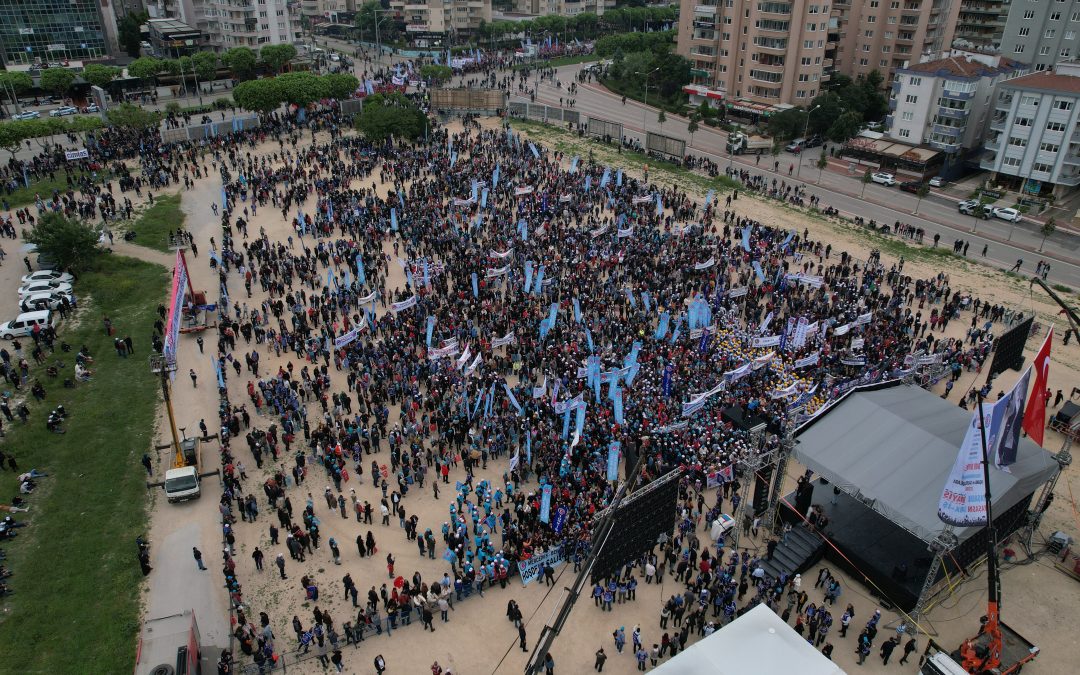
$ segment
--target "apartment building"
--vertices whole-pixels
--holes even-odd
[[[303,0],[299,4],[299,13],[313,25],[333,23],[346,23],[339,18],[339,14],[356,12],[358,7],[363,4],[363,0]]]
[[[994,109],[981,168],[994,173],[993,181],[1028,194],[1060,197],[1080,185],[1080,61],[1057,63],[1052,69],[1012,79],[999,85],[993,101]]]
[[[224,51],[234,47],[243,46],[257,50],[262,46],[274,44],[291,44],[300,40],[303,36],[297,5],[287,0],[159,0],[147,4],[147,9],[152,19],[161,18],[177,19],[200,30],[206,37],[206,47],[216,51]]]
[[[389,9],[397,17],[405,23],[406,30],[413,33],[436,34],[471,34],[477,30],[482,22],[492,22],[492,7],[491,0],[390,0]]]
[[[602,15],[606,9],[615,9],[617,0],[514,0],[514,12],[535,16],[554,15],[571,17],[581,13],[593,13],[597,15]]]
[[[115,50],[116,21],[111,11],[95,0],[67,0],[60,4],[53,0],[21,0],[0,2],[0,51],[4,64],[45,64],[73,60],[90,60],[104,58]]]
[[[895,140],[917,145],[924,144],[946,153],[944,173],[948,175],[952,167],[961,168],[964,160],[973,153],[981,154],[986,132],[994,106],[993,97],[995,88],[998,84],[1030,73],[1028,66],[997,55],[954,50],[949,56],[897,69],[891,89],[890,113],[886,121],[886,135]]]
[[[953,46],[957,48],[983,50],[990,52],[996,51],[1000,44],[1010,7],[1009,0],[960,0],[960,7],[954,37]]]
[[[952,44],[960,8],[960,0],[854,0],[846,11],[846,19],[837,22],[840,34],[835,58],[839,63],[835,71],[854,77],[864,76],[877,69],[890,83],[896,70],[919,62],[929,55],[936,55],[948,50]]]
[[[1000,43],[1000,52],[1008,57],[1029,62],[1035,71],[1049,70],[1058,62],[1076,59],[1080,54],[1080,0],[1043,0],[1039,1],[1025,0],[1013,0],[1008,10],[1008,16]]]
[[[753,103],[807,105],[820,91],[828,76],[826,69],[832,65],[826,58],[830,19],[830,0],[760,0],[737,2],[733,0],[682,0],[677,51],[690,60],[693,84],[722,93],[727,99],[739,99]]]

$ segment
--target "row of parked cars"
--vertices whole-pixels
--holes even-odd
[[[53,310],[57,309],[66,301],[73,306],[75,302],[72,285],[73,278],[70,274],[54,270],[40,270],[23,276],[21,280],[22,285],[18,289],[20,313],[16,319],[0,324],[0,339],[12,339],[29,335],[36,326],[44,327],[50,325],[55,325]]]
[[[958,209],[960,213],[979,217],[986,219],[993,217],[1012,222],[1017,222],[1022,219],[1022,215],[1017,209],[1009,207],[994,207],[988,204],[983,204],[977,200],[969,200],[958,203]],[[890,187],[899,184],[899,190],[917,193],[922,186],[921,181],[910,181],[899,183],[893,174],[884,172],[879,172],[871,175],[872,182]],[[943,186],[943,180],[935,175],[928,183],[930,187],[939,187]]]
[[[90,105],[86,106],[81,109],[74,106],[63,106],[49,111],[49,117],[58,117],[69,116],[84,113],[95,113],[100,111],[96,104],[91,103]],[[29,110],[11,116],[15,120],[24,120],[39,119],[41,115],[40,111]]]

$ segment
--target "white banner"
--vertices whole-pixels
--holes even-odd
[[[772,351],[762,356],[757,358],[752,361],[753,370],[757,370],[769,364],[775,356],[775,352]]]
[[[807,285],[816,288],[823,286],[823,277],[798,273],[786,274],[787,280]]]
[[[492,349],[497,348],[513,343],[515,340],[515,332],[511,332],[504,336],[496,339],[492,341]]]
[[[977,407],[973,413],[953,467],[945,484],[938,508],[938,518],[946,524],[958,527],[982,525],[986,523],[986,506],[985,499],[986,489],[982,464],[983,458],[979,411]],[[1003,401],[999,400],[992,405],[983,405],[983,424],[989,431],[994,415],[995,408]],[[987,431],[988,448],[990,445],[990,432]]]
[[[418,303],[418,296],[414,295],[408,299],[397,303],[393,303],[392,308],[393,312],[399,312],[412,307]]]
[[[358,304],[363,305],[369,303],[374,303],[376,299],[377,293],[374,291],[367,296],[358,299]]]
[[[554,567],[566,561],[562,551],[562,546],[557,548],[540,554],[534,555],[528,559],[518,563],[519,573],[523,585],[528,585],[530,582],[539,578],[545,565]]]
[[[707,269],[715,265],[715,261],[714,257],[710,257],[707,261],[700,263],[696,263],[693,268],[698,271]]]
[[[590,232],[592,238],[598,237],[602,235],[608,231],[609,227],[607,224],[602,227],[597,229]]]
[[[534,189],[532,186],[524,186],[515,188],[514,192],[515,196],[521,196],[528,195],[532,193]]]
[[[780,345],[781,335],[774,335],[770,336],[752,338],[752,348],[760,348],[776,346]]]
[[[654,202],[654,198],[651,196],[641,196],[639,197],[634,197],[632,201],[633,204],[636,205],[650,203]]]
[[[748,292],[748,287],[736,287],[731,289],[727,292],[727,296],[731,298],[736,298],[745,296]]]
[[[343,335],[336,338],[334,344],[336,350],[339,350],[357,339],[359,333],[367,324],[361,324],[358,328],[354,328]]]
[[[793,365],[797,369],[815,365],[820,361],[820,351],[815,351],[815,352],[801,359],[796,360]]]
[[[471,347],[467,344],[464,351],[461,355],[456,362],[456,369],[460,369],[464,367],[472,356]]]
[[[454,199],[454,206],[461,207],[470,206],[475,203],[475,199],[471,198],[467,199]]]
[[[65,151],[65,159],[69,161],[81,159],[87,159],[89,155],[87,149],[83,148],[77,150],[69,151]]]
[[[842,336],[848,333],[851,328],[851,324],[845,324],[836,328],[835,328],[833,332],[835,336]]]
[[[508,273],[512,265],[512,263],[500,268],[486,268],[486,278],[492,278],[504,275]]]
[[[634,227],[629,227],[631,228],[617,230],[617,238],[625,238],[629,237],[633,235]]]
[[[872,316],[872,312],[868,312],[858,316],[854,323],[855,326],[859,326],[869,324],[871,320]]]
[[[458,348],[456,344],[430,350],[428,354],[430,360],[434,360],[440,358],[448,357],[456,355],[458,352]]]
[[[512,255],[515,249],[511,248],[505,252],[501,253],[492,250],[489,254],[491,258],[504,259]]]

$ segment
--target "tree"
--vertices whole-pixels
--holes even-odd
[[[395,21],[387,20],[387,16],[383,11],[382,3],[378,0],[369,0],[358,7],[354,19],[354,24],[360,31],[361,39],[375,40],[377,34],[381,42],[391,41],[397,38],[398,33]]]
[[[690,146],[692,146],[694,133],[698,130],[699,126],[698,119],[699,121],[699,115],[695,113],[691,115],[689,121],[687,125],[687,130],[690,136]]]
[[[89,226],[77,221],[71,220],[58,213],[49,212],[40,216],[34,226],[26,235],[26,241],[37,246],[38,251],[47,255],[55,260],[61,269],[77,270],[83,268],[102,251],[98,244],[98,234]]]
[[[140,54],[142,38],[141,27],[149,18],[148,14],[144,12],[134,12],[126,15],[118,24],[118,40],[121,47],[127,55],[133,58],[137,58]]]
[[[329,97],[329,84],[325,79],[310,72],[294,72],[282,74],[273,79],[277,81],[277,89],[284,101],[297,106],[304,107],[322,99]]]
[[[862,114],[855,112],[845,112],[838,117],[829,127],[826,135],[829,140],[841,144],[845,143],[859,133],[862,123]]]
[[[135,60],[128,65],[128,73],[133,77],[141,79],[147,79],[154,78],[164,69],[164,65],[161,60],[151,57],[142,57]]]
[[[415,140],[424,134],[428,126],[427,116],[401,94],[395,92],[387,95],[377,94],[365,98],[362,112],[357,119],[357,128],[371,141],[382,141],[391,137]]]
[[[268,113],[278,108],[284,99],[276,78],[245,81],[235,87],[233,97],[239,107],[253,112]]]
[[[40,87],[61,96],[67,92],[76,79],[76,75],[70,69],[62,68],[48,68],[41,73],[40,80]]]
[[[297,51],[295,47],[289,44],[264,45],[259,52],[261,60],[278,73],[282,72],[283,68],[297,56]]]
[[[816,163],[816,165],[819,170],[819,175],[818,184],[820,184],[821,179],[824,168],[826,168],[828,164],[827,156],[824,147],[823,147],[819,158]]]
[[[203,51],[195,54],[192,58],[192,67],[198,79],[207,82],[212,81],[216,79],[218,68],[218,56],[213,52]]]
[[[1042,235],[1042,240],[1038,250],[1041,252],[1047,238],[1055,232],[1056,228],[1056,221],[1054,217],[1050,217],[1040,228],[1040,232]]]
[[[665,111],[661,108],[658,113],[657,120],[662,130],[663,125],[666,121],[666,116]]]
[[[800,136],[806,127],[807,119],[807,114],[802,108],[790,108],[771,116],[767,125],[767,129],[770,135],[784,141],[789,141]]]
[[[929,185],[925,183],[921,183],[916,192],[917,198],[917,204],[913,215],[918,215],[918,212],[921,205],[921,201],[929,194],[930,190]]]
[[[160,121],[161,117],[160,113],[148,110],[130,103],[123,103],[109,109],[106,113],[106,118],[111,126],[139,131],[153,127]]]
[[[862,184],[862,188],[860,198],[861,199],[865,193],[866,186],[872,181],[872,171],[869,169],[867,169],[864,174],[861,180]]]
[[[9,71],[0,71],[0,88],[2,88],[5,96],[10,96],[12,103],[17,103],[17,96],[33,87],[33,80],[28,73]]]
[[[117,67],[107,66],[100,64],[92,63],[85,66],[81,75],[84,80],[93,86],[104,87],[116,78],[120,76],[122,69]]]
[[[420,67],[420,74],[421,78],[429,82],[433,85],[438,85],[449,80],[453,75],[452,69],[448,66],[432,64],[427,64]]]
[[[246,47],[234,47],[222,54],[221,59],[222,63],[228,68],[237,79],[243,80],[247,79],[254,73],[257,61],[255,53],[250,49]]]
[[[327,93],[328,97],[339,100],[351,98],[355,93],[359,87],[359,81],[355,76],[344,73],[334,73],[323,76],[327,84]]]

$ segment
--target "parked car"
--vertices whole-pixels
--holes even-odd
[[[20,283],[25,284],[42,281],[58,281],[68,283],[73,283],[73,276],[69,273],[53,270],[39,270],[23,276]]]
[[[78,114],[78,109],[72,106],[63,106],[50,111],[49,115],[52,117],[57,117],[73,115]]]
[[[84,108],[84,113],[95,113],[100,111],[97,105],[92,103]]]
[[[40,281],[27,284],[19,288],[18,291],[20,298],[40,293],[58,292],[63,293],[72,293],[72,286],[70,283],[57,281]]]
[[[922,186],[922,183],[919,181],[907,181],[900,184],[899,187],[900,190],[911,193],[917,193]]]
[[[65,297],[70,305],[74,305],[75,301],[74,297],[68,293],[48,292],[46,293],[37,293],[23,297],[19,304],[20,310],[24,312],[29,312],[50,309],[57,309],[62,305]]]
[[[942,187],[946,181],[940,176],[933,176],[929,181],[929,185],[932,187]]]
[[[897,182],[893,174],[889,173],[880,172],[872,174],[871,178],[872,182],[888,186],[894,186]]]
[[[40,113],[37,111],[25,111],[25,112],[16,114],[12,116],[12,120],[28,120],[37,119],[41,117]]]
[[[817,135],[813,135],[807,139],[804,145],[804,149],[808,149],[823,146],[824,140],[821,136]]]
[[[1012,222],[1017,222],[1022,218],[1022,214],[1017,209],[1005,207],[1007,208],[993,208],[993,215],[1000,219]]]
[[[958,209],[960,213],[980,217],[984,219],[989,219],[993,213],[993,207],[987,204],[983,204],[977,200],[966,200],[958,204]]]
[[[794,140],[785,147],[785,151],[796,154],[800,153],[806,146],[807,139],[799,138]]]
[[[21,313],[16,319],[0,324],[0,338],[7,339],[11,339],[30,335],[35,325],[43,328],[54,324],[52,312],[47,310],[29,312]]]

